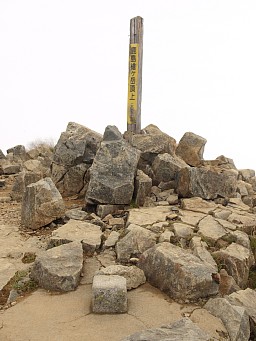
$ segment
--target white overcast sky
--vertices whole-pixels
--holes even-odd
[[[42,139],[57,141],[61,132],[65,130],[68,122],[74,121],[103,134],[106,125],[116,125],[123,134],[126,129],[128,66],[129,26],[131,18],[140,15],[144,20],[144,40],[142,118],[142,128],[151,123],[156,125],[178,142],[185,132],[190,131],[207,139],[204,159],[214,159],[220,155],[232,158],[238,168],[251,168],[256,170],[255,130],[256,98],[256,0],[122,0],[0,0],[0,112],[1,116],[0,147],[3,151],[18,144],[28,145],[31,141]]]

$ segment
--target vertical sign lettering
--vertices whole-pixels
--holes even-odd
[[[137,115],[138,103],[138,62],[139,62],[138,58],[139,44],[130,44],[129,51],[129,67],[128,88],[128,98],[127,119],[127,123],[130,124],[136,124]]]

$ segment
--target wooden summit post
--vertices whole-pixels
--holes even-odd
[[[139,134],[141,130],[141,110],[142,88],[142,70],[143,48],[143,18],[139,16],[131,19],[130,22],[130,34],[129,57],[129,65],[128,88],[128,94],[127,117],[127,131],[133,133]]]

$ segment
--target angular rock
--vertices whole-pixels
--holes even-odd
[[[230,341],[227,330],[226,329],[221,319],[211,314],[205,309],[201,308],[194,309],[192,313],[189,317],[197,326],[211,335],[211,341]]]
[[[247,196],[248,196],[248,191],[246,187],[246,183],[244,181],[240,180],[238,180],[237,185],[237,192],[242,196],[240,197]]]
[[[237,178],[238,172],[234,170],[227,170],[205,167],[192,167],[188,168],[183,168],[178,172],[177,187],[177,192],[180,196],[185,197],[200,197],[204,199],[214,199],[219,196],[224,198],[229,197],[235,196],[237,185]]]
[[[213,272],[217,272],[218,268],[216,263],[213,258],[211,254],[207,249],[207,244],[203,242],[199,236],[194,236],[191,240],[190,244],[190,248],[192,249],[194,255],[201,259],[203,262],[213,267]]]
[[[229,275],[225,269],[221,269],[219,273],[219,292],[221,296],[223,296],[228,295],[241,289],[236,283],[233,277]]]
[[[42,174],[42,177],[45,172],[45,168],[43,167],[41,162],[38,160],[28,160],[23,163],[23,167],[26,171],[36,173]]]
[[[219,239],[227,235],[227,232],[218,221],[215,220],[212,216],[208,215],[200,221],[198,226],[199,228],[197,233],[212,245],[214,245],[217,241]]]
[[[192,226],[196,227],[198,224],[206,215],[202,213],[198,212],[189,211],[185,210],[179,210],[179,217],[180,221],[186,224],[192,225]]]
[[[26,159],[26,151],[25,146],[21,145],[17,145],[12,148],[12,152],[14,156]],[[7,152],[8,154],[8,151]]]
[[[249,182],[251,178],[254,178],[255,176],[255,170],[251,169],[240,169],[239,172],[239,178],[240,178],[244,181]]]
[[[152,225],[158,222],[165,222],[168,216],[171,212],[170,207],[164,207],[158,206],[156,207],[144,208],[134,209],[130,210],[127,222],[127,226],[129,226],[129,224],[133,224],[141,226],[145,226]]]
[[[174,155],[176,147],[176,143],[175,139],[164,133],[157,127],[153,125],[150,125],[143,129],[144,134],[136,134],[131,137],[131,145],[141,151],[141,157],[140,164],[142,167],[141,169],[143,170],[143,165],[145,163],[151,165],[155,157],[159,154],[165,153],[169,153],[170,155]]]
[[[66,131],[62,133],[55,147],[54,154],[53,158],[55,163],[65,166],[74,166],[84,162],[84,163],[91,164],[93,160],[100,143],[102,136],[86,127],[79,124],[73,122],[69,122],[67,126]]]
[[[91,130],[86,127],[70,121],[67,126],[66,131],[62,133],[54,149],[53,162],[51,168],[51,176],[57,187],[63,195],[73,195],[75,191],[81,191],[88,168],[91,166],[97,150],[102,139],[101,135]]]
[[[62,183],[62,187],[60,183],[59,186],[62,191],[66,195],[71,196],[76,194],[80,194],[83,190],[86,185],[87,187],[87,180],[85,176],[90,166],[86,164],[82,163],[81,164],[73,166],[68,169],[63,177]]]
[[[189,165],[192,166],[198,166],[202,163],[203,157],[204,147],[207,141],[207,140],[191,132],[186,132],[181,139],[178,145],[175,153]]]
[[[204,308],[208,310],[212,314],[220,318],[224,324],[229,334],[231,341],[248,341],[250,336],[250,330],[249,317],[244,307],[236,306],[230,304],[227,299],[223,298],[215,298],[210,300],[205,304]]]
[[[173,156],[167,153],[163,153],[165,154],[158,154],[155,159],[152,165],[152,169],[154,174],[153,181],[155,182],[153,183],[158,185],[161,182],[168,182],[176,179],[177,175],[178,172],[183,168],[189,167],[183,160],[176,156]]]
[[[123,205],[111,205],[105,204],[107,205],[97,205],[97,207],[96,211],[98,216],[103,219],[105,217],[109,214],[112,214],[117,212],[121,210],[124,210],[125,206]]]
[[[147,230],[139,226],[134,226],[121,240],[117,242],[116,247],[117,259],[121,262],[128,262],[131,257],[137,257],[143,253],[146,250],[150,248],[156,244],[156,236],[154,233]]]
[[[126,278],[127,287],[127,291],[138,287],[146,282],[146,278],[143,271],[137,267],[135,266],[112,265],[111,265],[109,266],[101,269],[94,275],[117,275]]]
[[[213,211],[217,208],[217,206],[214,202],[210,202],[198,197],[195,197],[191,198],[187,198],[181,199],[181,205],[182,209],[183,209],[195,212],[199,212],[203,213],[208,214]]]
[[[11,198],[19,202],[22,201],[25,191],[27,186],[38,181],[42,178],[42,174],[40,173],[36,173],[29,171],[27,171],[23,170],[22,172],[17,175],[13,184],[12,190],[10,194]]]
[[[218,286],[212,279],[212,266],[204,263],[199,258],[180,248],[169,243],[161,243],[145,251],[140,258],[138,265],[144,272],[148,282],[166,292],[170,297],[185,300],[194,300],[203,297],[208,297],[217,294],[218,290]]]
[[[135,186],[134,190],[135,204],[139,206],[143,206],[145,202],[146,197],[150,195],[152,184],[152,179],[147,175],[140,170],[137,170],[137,174],[135,180]]]
[[[170,242],[172,236],[173,238],[174,234],[172,231],[166,230],[162,233],[161,234],[159,238],[159,242],[158,240],[159,243],[166,242]]]
[[[184,239],[191,237],[193,233],[193,228],[191,226],[181,223],[174,223],[173,226],[173,231],[176,237],[177,236],[182,238],[186,238]]]
[[[0,159],[6,159],[6,157],[0,148]]]
[[[114,204],[130,204],[134,189],[134,179],[140,154],[138,150],[129,145],[126,141],[121,138],[117,140],[103,140],[94,159],[92,167],[90,169],[90,180],[86,195],[86,201],[89,203]]]
[[[123,313],[127,312],[127,296],[126,279],[123,277],[115,275],[96,275],[93,280],[92,289],[92,309],[94,313]]]
[[[7,160],[1,160],[4,161],[0,163],[1,173],[6,175],[17,174],[21,171],[21,166],[20,164],[12,163]]]
[[[220,250],[213,253],[213,256],[217,263],[217,264],[222,265],[224,264],[229,273],[235,280],[239,287],[244,288],[246,287],[248,280],[250,267],[254,264],[254,258],[251,251],[241,245],[236,243],[232,243],[225,249]]]
[[[188,318],[183,318],[169,325],[167,325],[157,328],[144,330],[133,334],[121,340],[122,341],[143,341],[141,340],[150,341],[181,341],[179,340],[186,341],[211,341],[212,339],[210,335],[205,332],[201,329],[194,323]]]
[[[179,200],[177,199],[179,199],[177,194],[172,194],[168,196],[167,199],[166,199],[169,204],[170,205],[174,205],[178,204]]]
[[[233,305],[238,306],[242,306],[246,311],[250,318],[251,326],[252,331],[255,338],[256,332],[256,291],[249,288],[248,288],[244,290],[240,290],[231,294],[227,297],[225,298]]]
[[[77,208],[73,208],[75,209],[71,209],[65,212],[65,217],[69,219],[84,221],[88,216],[89,214],[81,209]]]
[[[15,274],[17,270],[15,266],[7,259],[9,258],[0,258],[0,293],[1,295],[1,291],[4,287],[11,279]]]
[[[124,219],[120,217],[121,218],[110,218],[108,222],[109,225],[113,227],[111,228],[116,227],[114,228],[118,229],[124,228],[125,223]]]
[[[33,229],[37,229],[46,225],[59,218],[63,216],[65,212],[65,207],[64,202],[59,192],[51,179],[52,178],[44,178],[35,183],[31,184],[27,186],[23,197],[21,215],[21,222],[25,227]]]
[[[37,257],[31,271],[31,276],[34,280],[38,282],[41,287],[47,290],[56,291],[60,291],[65,292],[75,290],[78,285],[80,280],[80,276],[83,266],[83,251],[81,243],[77,242],[73,242],[56,247],[46,251]]]
[[[105,242],[105,246],[106,248],[110,247],[114,247],[118,241],[120,236],[118,232],[114,231],[110,231],[112,232],[110,234]]]
[[[100,227],[91,223],[84,221],[75,220],[71,219],[64,225],[58,228],[57,230],[53,231],[52,236],[50,240],[49,247],[62,244],[71,242],[72,241],[81,242],[83,247],[84,252],[88,254],[93,254],[97,250],[98,250],[101,244],[101,240],[102,234]]]

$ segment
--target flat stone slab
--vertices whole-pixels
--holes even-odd
[[[127,290],[130,290],[136,288],[142,284],[146,283],[146,278],[144,274],[143,270],[142,270],[135,266],[134,266],[112,265],[105,268],[100,269],[96,274],[97,275],[116,275],[121,276],[126,278],[127,284]]]
[[[87,222],[70,219],[68,223],[62,226],[53,232],[50,240],[49,247],[56,245],[65,244],[63,243],[74,241],[78,242],[82,242],[83,248],[86,253],[93,254],[95,250],[99,248],[101,244],[101,240],[102,232],[99,226]]]
[[[127,295],[126,278],[116,275],[96,275],[93,280],[92,291],[92,308],[94,313],[123,313],[127,312]]]
[[[144,227],[148,225],[153,225],[154,223],[166,221],[167,216],[171,213],[170,207],[160,206],[155,206],[157,207],[144,208],[134,209],[130,210],[128,218],[127,225],[132,224],[138,225]]]
[[[121,340],[122,341],[139,341],[143,340],[148,341],[203,341],[208,341],[212,340],[211,336],[205,332],[201,329],[188,318],[183,318],[169,325],[166,325],[159,328],[150,329],[141,331],[131,335]]]

